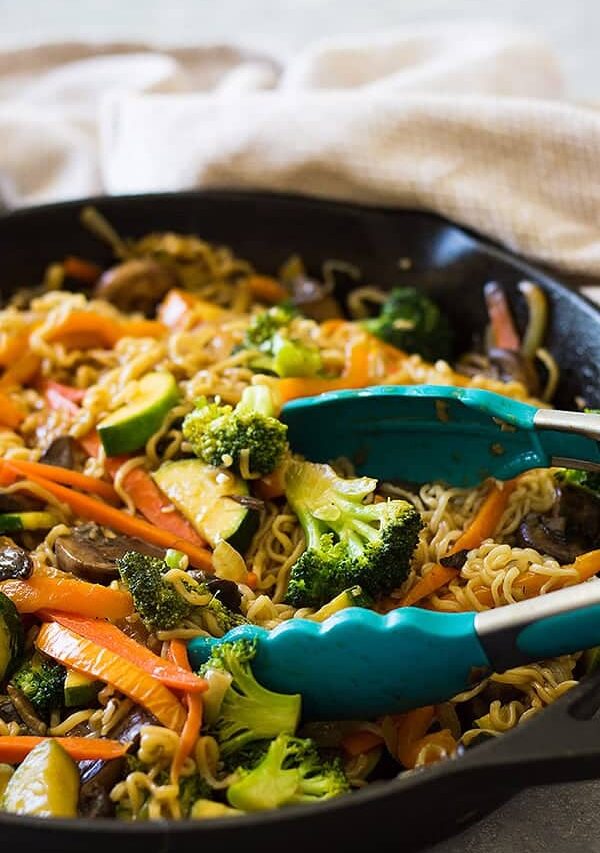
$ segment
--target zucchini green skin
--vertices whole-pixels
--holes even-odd
[[[58,521],[57,516],[53,513],[42,511],[28,511],[30,512],[10,513],[6,513],[0,514],[0,533],[11,532],[16,532],[24,530],[44,530],[52,528]]]
[[[148,440],[161,426],[168,412],[178,403],[180,396],[176,381],[172,375],[166,372],[149,373],[137,383],[132,401],[111,414],[98,424],[97,430],[107,456],[116,456],[137,450],[145,445]]]
[[[0,591],[0,683],[15,670],[24,650],[24,631],[20,616],[13,602]]]
[[[103,683],[88,677],[70,669],[66,674],[64,686],[64,703],[66,708],[78,707],[86,705],[95,700],[99,691],[102,687]]]
[[[190,522],[213,548],[223,539],[242,554],[248,547],[259,525],[259,513],[232,500],[228,495],[248,495],[248,487],[245,481],[231,472],[224,474],[222,470],[206,464],[199,459],[186,459],[173,462],[165,462],[152,476],[160,489]],[[226,480],[219,484],[218,477]]]

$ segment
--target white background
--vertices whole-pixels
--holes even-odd
[[[583,98],[597,98],[600,88],[600,0],[0,0],[0,48],[47,40],[80,39],[141,39],[158,43],[187,43],[231,41],[262,48],[283,55],[322,35],[369,32],[401,26],[405,22],[460,20],[499,21],[530,29],[545,37],[559,51],[571,95]]]

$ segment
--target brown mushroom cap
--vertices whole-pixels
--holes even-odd
[[[140,258],[125,261],[110,268],[102,274],[94,290],[94,296],[108,301],[124,312],[139,311],[150,314],[170,289],[179,286],[179,277],[174,269],[149,258]]]
[[[33,563],[28,553],[7,536],[0,536],[0,581],[11,579],[18,579],[25,580],[31,576],[33,569]]]
[[[70,535],[58,538],[55,543],[55,552],[59,568],[74,575],[101,583],[108,583],[118,576],[117,560],[129,551],[136,551],[151,556],[164,557],[164,551],[139,539],[120,535],[108,538],[98,525],[91,523],[76,527]]]

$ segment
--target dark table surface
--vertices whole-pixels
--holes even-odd
[[[487,817],[457,835],[429,848],[427,853],[528,853],[598,853],[600,849],[600,771],[599,767],[599,781],[538,787],[523,791]]]

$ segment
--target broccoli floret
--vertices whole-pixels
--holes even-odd
[[[189,817],[190,813],[195,802],[200,799],[205,800],[213,800],[213,794],[212,790],[204,778],[197,773],[180,778],[179,783],[179,792],[178,796],[182,817]]]
[[[170,630],[179,626],[183,619],[190,617],[215,636],[221,636],[233,628],[246,623],[245,617],[231,611],[216,597],[210,591],[206,584],[198,582],[191,577],[186,582],[189,587],[198,596],[205,597],[206,605],[193,605],[182,596],[173,585],[164,579],[163,575],[170,568],[162,559],[133,552],[129,552],[117,560],[120,575],[132,595],[135,608],[149,630]]]
[[[192,612],[192,605],[179,594],[173,585],[164,580],[163,574],[167,567],[163,560],[134,552],[128,552],[117,561],[120,576],[132,595],[135,609],[146,626],[151,630],[170,630],[175,628]]]
[[[211,651],[211,656],[201,669],[201,674],[213,669],[227,672],[232,676],[232,680],[223,697],[216,722],[210,730],[219,743],[221,754],[224,758],[253,742],[272,738],[281,733],[293,734],[298,724],[301,706],[301,697],[297,694],[292,695],[275,693],[260,685],[254,677],[250,664],[256,653],[256,642],[241,640],[231,643],[216,644]]]
[[[292,337],[289,327],[297,312],[290,306],[284,304],[275,306],[256,315],[252,318],[244,339],[242,348],[257,350],[262,354],[248,364],[256,372],[272,374],[282,377],[291,377],[314,376],[322,369],[322,361],[318,348]]]
[[[200,615],[204,626],[212,635],[217,637],[222,636],[232,629],[241,625],[247,624],[247,620],[240,614],[228,609],[216,596],[212,595],[206,606],[200,608],[196,608],[194,613]],[[199,584],[199,592],[206,588],[207,594],[211,593],[204,584]]]
[[[583,489],[600,499],[600,473],[576,469],[562,469],[557,472],[556,478],[560,483],[569,486]],[[590,414],[600,414],[600,409],[588,408],[583,410]]]
[[[186,416],[183,423],[183,437],[190,443],[195,454],[209,465],[232,467],[243,474],[247,471],[253,474],[265,475],[271,472],[279,463],[287,447],[287,427],[276,418],[271,392],[267,386],[256,385],[246,388],[239,403],[233,410],[231,406],[207,402],[205,398],[200,399],[195,410]]]
[[[576,469],[564,469],[557,474],[557,478],[561,484],[583,489],[593,494],[595,497],[600,498],[600,473]]]
[[[420,515],[410,503],[402,500],[391,500],[367,504],[363,501],[373,493],[378,481],[367,477],[344,480],[328,465],[292,460],[286,470],[286,495],[303,528],[306,539],[306,550],[292,567],[286,598],[289,603],[297,607],[319,607],[349,587],[359,585],[367,595],[376,598],[389,593],[405,580],[422,525]]]
[[[66,671],[64,667],[37,652],[35,652],[29,660],[13,675],[11,682],[29,701],[33,707],[42,717],[47,718],[50,712],[62,706],[64,695],[64,684]]]
[[[436,303],[415,288],[405,287],[392,290],[382,307],[378,316],[363,321],[363,326],[372,334],[400,349],[410,353],[417,353],[427,360],[450,359],[452,347],[452,331],[448,320]]]
[[[245,348],[259,349],[263,352],[271,353],[272,338],[279,331],[287,327],[297,314],[293,306],[284,303],[260,312],[253,316],[245,334],[244,341]]]
[[[233,807],[246,811],[256,811],[276,808],[289,804],[312,803],[326,800],[349,791],[349,785],[339,761],[325,762],[321,759],[313,742],[283,734],[274,739],[261,762],[252,768],[240,767],[237,772],[238,779],[227,789],[227,799]]]

